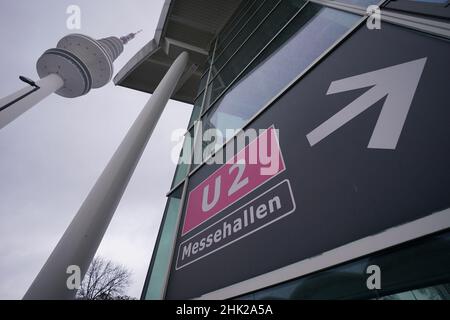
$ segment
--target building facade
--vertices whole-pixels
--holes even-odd
[[[115,77],[116,84],[151,92],[175,57],[182,51],[188,51],[192,60],[173,99],[194,104],[179,164],[176,170],[142,296],[146,299],[450,299],[450,170],[448,85],[450,78],[450,6],[447,0],[386,1],[370,0],[270,0],[226,1],[166,1],[155,38]]]

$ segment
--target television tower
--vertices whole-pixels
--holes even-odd
[[[59,41],[56,47],[48,50],[38,59],[36,66],[40,80],[35,82],[24,77],[19,78],[30,85],[0,100],[0,129],[8,124],[52,93],[68,98],[73,98],[85,95],[92,89],[100,88],[108,83],[113,75],[113,63],[124,50],[124,46],[138,34],[141,30],[135,33],[131,33],[123,37],[110,37],[98,40],[81,34],[71,34],[64,37]]]

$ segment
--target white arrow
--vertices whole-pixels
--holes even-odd
[[[307,139],[312,147],[383,98],[387,97],[377,122],[369,143],[368,148],[381,149],[395,149],[401,133],[426,62],[427,58],[420,59],[404,63],[332,82],[328,90],[327,95],[371,86],[373,87],[307,135]]]

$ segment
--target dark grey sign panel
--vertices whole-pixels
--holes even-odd
[[[267,183],[253,191],[209,220],[196,230],[183,236],[179,233],[167,293],[169,299],[196,297],[317,255],[357,240],[418,219],[450,207],[450,90],[450,47],[448,41],[383,22],[381,30],[371,30],[361,27],[252,123],[251,128],[264,129],[273,126],[279,130],[279,141],[286,169]],[[294,211],[282,219],[181,268],[177,263],[178,249],[198,233],[199,241],[231,214],[285,180],[289,180],[296,206]],[[209,165],[201,168],[191,179],[188,193],[218,169],[218,165]]]

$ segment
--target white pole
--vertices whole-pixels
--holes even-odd
[[[30,109],[35,105],[48,96],[62,87],[64,83],[60,76],[56,74],[51,74],[35,82],[38,87],[39,85],[39,89],[8,107],[0,111],[0,129],[1,129]],[[3,107],[33,90],[34,87],[28,86],[4,98],[0,99],[0,108]]]
[[[26,299],[73,299],[77,290],[68,290],[67,281],[70,275],[66,273],[69,266],[78,266],[81,271],[81,280],[85,274],[95,254],[133,172],[153,131],[185,68],[189,58],[187,53],[183,52],[174,62],[143,109],[106,167],[52,253],[23,298]]]

